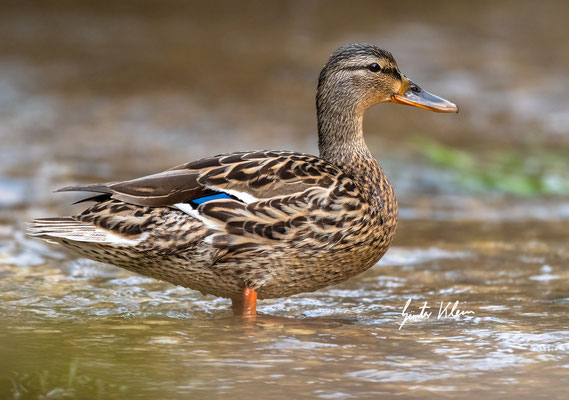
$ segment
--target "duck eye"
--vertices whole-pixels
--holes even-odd
[[[381,66],[380,65],[376,63],[373,63],[368,66],[368,69],[373,72],[379,72],[381,70]]]

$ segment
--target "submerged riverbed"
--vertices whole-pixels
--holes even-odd
[[[563,2],[545,2],[538,7],[526,2],[480,3],[476,10],[448,1],[435,10],[413,3],[362,2],[355,5],[291,2],[216,9],[169,0],[168,7],[62,2],[57,6],[1,7],[0,17],[0,151],[0,398],[5,399],[202,399],[304,399],[374,399],[382,397],[476,399],[482,396],[504,399],[566,398],[569,381],[569,234],[567,92],[566,68],[569,56],[561,45],[569,34],[560,28],[569,9]],[[125,179],[159,171],[192,159],[224,151],[269,148],[317,153],[313,99],[317,74],[329,53],[341,43],[371,41],[392,50],[403,72],[427,89],[461,105],[461,114],[449,116],[392,105],[379,105],[366,115],[366,140],[393,182],[400,204],[400,222],[393,247],[373,269],[340,285],[283,299],[260,301],[258,318],[250,323],[231,316],[229,300],[207,296],[74,256],[62,248],[24,237],[24,221],[37,217],[73,214],[85,205],[70,205],[78,197],[51,192],[67,184]],[[440,315],[441,305],[449,313],[455,303],[466,314],[456,318]],[[408,314],[424,314],[404,322],[404,306]],[[538,28],[526,31],[524,21]]]

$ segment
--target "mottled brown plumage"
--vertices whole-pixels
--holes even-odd
[[[397,205],[393,190],[381,168],[366,146],[362,131],[363,114],[368,107],[381,102],[392,101],[448,112],[453,105],[421,90],[401,74],[391,54],[372,45],[347,45],[335,52],[320,74],[317,95],[318,128],[320,157],[285,151],[259,151],[224,154],[188,163],[158,174],[123,182],[69,187],[61,191],[93,191],[95,204],[76,217],[34,220],[27,234],[60,243],[89,258],[119,266],[135,272],[218,296],[234,299],[237,304],[244,288],[254,289],[260,298],[275,298],[318,289],[344,281],[370,268],[381,258],[391,243],[397,223]]]

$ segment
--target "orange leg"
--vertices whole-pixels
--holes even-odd
[[[242,297],[238,299],[232,299],[232,309],[235,315],[240,315],[244,317],[249,317],[257,315],[256,309],[257,293],[255,290],[245,287],[243,290]]]

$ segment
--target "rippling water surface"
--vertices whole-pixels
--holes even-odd
[[[475,9],[452,2],[438,4],[358,2],[352,3],[290,2],[209,8],[171,0],[164,6],[123,2],[80,5],[63,1],[56,5],[8,5],[0,7],[0,189],[0,398],[12,399],[163,399],[318,398],[322,399],[435,398],[563,399],[569,392],[569,204],[563,184],[568,165],[563,158],[569,146],[567,81],[566,18],[569,9],[564,2],[480,3]],[[69,195],[51,193],[66,184],[131,178],[221,151],[269,148],[316,152],[313,97],[316,77],[328,54],[340,44],[353,41],[375,42],[393,51],[406,75],[462,107],[459,116],[440,115],[386,104],[369,111],[366,121],[367,141],[392,179],[401,205],[401,219],[394,246],[373,269],[341,285],[284,299],[261,301],[257,320],[246,322],[231,315],[228,302],[74,256],[61,248],[24,237],[23,222],[34,217],[69,214],[81,210]],[[491,151],[499,155],[506,149],[534,159],[522,165],[525,174],[506,175],[507,185],[473,189],[453,170]],[[445,153],[446,168],[431,163],[417,147],[417,136],[462,149],[463,153]],[[521,197],[507,192],[526,184],[541,175],[550,191]],[[486,169],[476,184],[489,182]],[[545,158],[535,158],[537,146]]]

